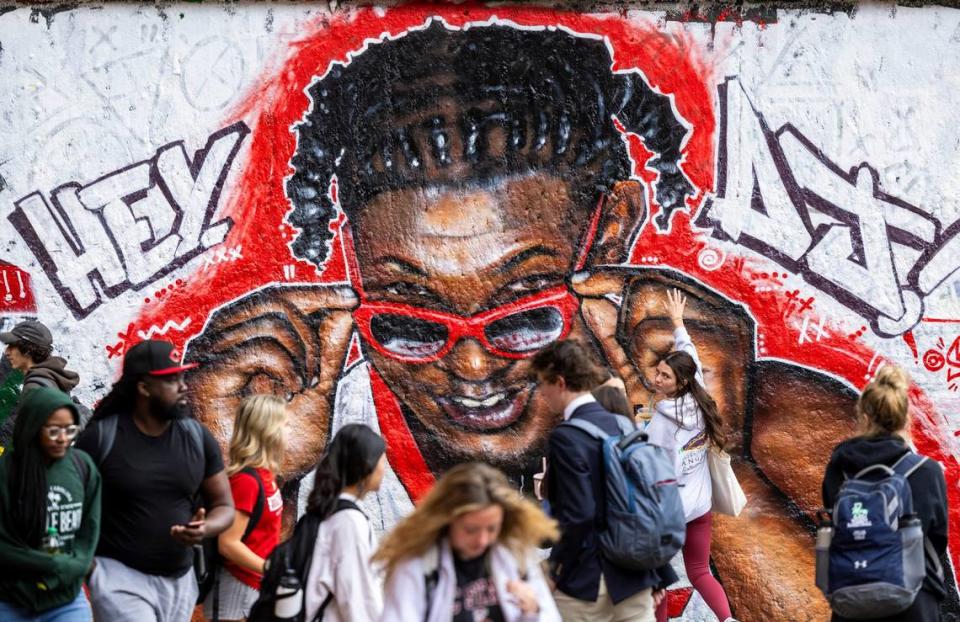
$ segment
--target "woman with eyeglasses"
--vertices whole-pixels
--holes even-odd
[[[13,436],[13,446],[0,457],[0,620],[7,622],[89,622],[92,618],[90,606],[81,588],[85,576],[90,569],[99,536],[101,479],[95,465],[87,454],[70,446],[79,431],[79,412],[70,397],[55,389],[43,387],[29,392],[21,403]]]

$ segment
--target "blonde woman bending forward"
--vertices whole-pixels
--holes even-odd
[[[560,617],[541,569],[537,547],[558,537],[556,524],[514,490],[500,471],[479,462],[452,467],[437,483],[418,508],[386,537],[374,558],[386,566],[383,622],[422,620],[429,622],[471,622],[478,620],[513,622],[560,622]]]

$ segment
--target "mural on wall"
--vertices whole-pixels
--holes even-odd
[[[32,274],[40,319],[91,335],[72,346],[106,370],[115,370],[125,349],[143,338],[166,337],[201,367],[190,377],[195,412],[225,443],[239,400],[256,391],[285,395],[291,412],[291,446],[284,465],[285,495],[295,508],[312,485],[310,472],[331,434],[347,422],[366,422],[387,438],[390,472],[366,509],[384,530],[405,514],[449,465],[479,458],[503,468],[527,492],[558,414],[549,412],[529,379],[529,356],[553,340],[572,336],[594,345],[598,359],[623,378],[639,418],[648,414],[654,366],[673,344],[664,301],[670,287],[689,296],[687,324],[704,363],[705,381],[732,433],[737,473],[751,501],[741,518],[716,517],[712,560],[740,620],[823,620],[829,612],[813,584],[812,532],[823,470],[834,444],[855,432],[854,397],[880,366],[894,361],[912,371],[913,442],[945,465],[952,503],[950,538],[960,537],[957,454],[950,408],[960,372],[957,335],[939,332],[960,308],[953,285],[960,262],[958,213],[926,203],[922,180],[909,184],[865,145],[838,151],[827,123],[763,108],[752,66],[767,67],[765,35],[783,46],[776,63],[784,63],[811,16],[783,13],[770,23],[702,24],[660,13],[587,14],[527,8],[409,7],[313,15],[294,9],[251,9],[231,22],[260,33],[254,63],[228,31],[208,39],[188,29],[189,20],[221,9],[190,7],[143,21],[138,50],[96,66],[115,66],[159,54],[178,67],[183,103],[156,95],[152,114],[165,121],[192,107],[168,134],[143,133],[145,148],[65,175],[24,173],[3,195],[5,237],[15,261]],[[712,619],[684,581],[669,593],[673,619]],[[78,45],[124,47],[108,28]],[[960,613],[952,571],[946,615]],[[94,67],[85,79],[98,94],[103,75]],[[22,289],[4,283],[0,307]],[[197,77],[193,55],[205,58],[206,80]],[[185,53],[176,36],[195,45]]]
[[[0,260],[0,332],[8,331],[17,322],[36,318],[36,305],[31,285],[29,274],[10,263]],[[23,373],[13,369],[5,357],[0,357],[0,423],[9,415],[17,400],[23,379]]]

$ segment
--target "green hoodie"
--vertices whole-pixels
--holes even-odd
[[[47,523],[44,528],[56,527],[61,541],[59,554],[50,554],[25,544],[12,525],[9,477],[11,461],[17,450],[36,442],[41,429],[55,409],[66,408],[72,412],[76,423],[80,421],[76,406],[69,396],[55,389],[43,387],[29,392],[21,403],[13,447],[0,457],[0,600],[37,612],[43,612],[66,604],[75,599],[92,562],[99,536],[100,522],[101,478],[91,458],[81,450],[69,448],[66,456],[47,466]],[[87,465],[86,480],[70,453],[74,454]]]

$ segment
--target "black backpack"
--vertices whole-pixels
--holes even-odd
[[[213,614],[212,622],[219,622],[219,591],[220,571],[223,564],[223,560],[218,548],[218,537],[212,537],[204,540],[202,545],[195,550],[195,569],[199,591],[198,595],[197,604],[202,604],[211,592],[213,592],[212,610]],[[250,519],[241,540],[244,543],[261,520],[266,500],[264,485],[256,469],[252,467],[246,467],[238,472],[250,475],[256,480],[258,487],[258,495]]]
[[[267,558],[259,595],[247,618],[247,622],[276,622],[280,620],[274,614],[277,597],[277,591],[282,579],[289,574],[295,575],[299,581],[303,596],[312,559],[319,527],[322,520],[308,511],[297,522],[293,536],[278,546]],[[350,509],[362,511],[354,502],[344,499],[338,499],[336,506],[330,516],[343,510]],[[321,621],[325,610],[333,599],[332,593],[327,595],[311,622]],[[305,617],[305,599],[301,603],[300,614],[294,618],[284,618],[290,622],[308,622]]]
[[[87,452],[99,468],[111,452],[115,441],[118,423],[119,415],[114,414],[98,419],[92,419],[84,432],[84,436],[91,434],[95,435],[96,443],[94,448]],[[205,458],[205,451],[203,433],[203,424],[191,417],[177,418],[174,424],[180,427],[191,439],[200,456]],[[200,586],[200,577],[206,575],[202,546],[197,544],[194,548],[194,569]],[[203,600],[197,600],[199,604]]]

